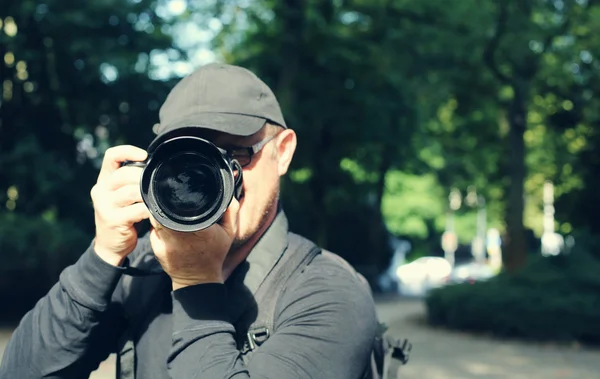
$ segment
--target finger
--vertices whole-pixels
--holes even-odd
[[[143,200],[139,185],[137,184],[129,184],[121,187],[112,193],[112,199],[113,203],[118,207],[125,207],[137,203],[143,202]]]
[[[127,166],[118,168],[107,180],[109,190],[115,190],[126,185],[135,184],[139,186],[143,169],[139,167]]]
[[[150,213],[145,204],[143,203],[136,203],[119,209],[117,218],[119,218],[118,222],[121,224],[132,225],[150,217]]]
[[[98,178],[98,182],[105,181],[114,172],[120,167],[123,162],[128,160],[133,161],[144,161],[147,157],[147,152],[140,148],[130,145],[122,145],[107,149],[104,155],[102,166]]]

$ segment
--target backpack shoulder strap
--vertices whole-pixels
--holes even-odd
[[[378,379],[376,378],[387,379],[396,379],[398,376],[398,371],[401,366],[407,363],[412,346],[407,339],[397,339],[386,333],[388,327],[380,322],[373,348],[370,365],[370,369],[365,374],[365,378]],[[365,277],[358,272],[344,259],[338,255],[329,251],[323,249],[322,254],[335,262],[350,272],[357,276],[362,285],[370,291],[371,289],[369,284]]]
[[[238,331],[238,343],[243,359],[247,362],[253,351],[270,337],[274,330],[276,306],[280,297],[285,290],[287,281],[293,276],[295,272],[303,270],[321,251],[316,245],[307,239],[293,233],[289,233],[289,242],[288,247],[274,267],[261,284],[256,292],[255,299],[258,308],[256,320],[241,320],[240,325],[251,323],[247,329],[242,326]],[[244,315],[252,314],[252,312],[245,312]]]
[[[359,273],[346,261],[338,255],[318,247],[313,242],[293,233],[289,233],[289,243],[288,247],[273,269],[264,280],[256,292],[255,299],[258,309],[256,318],[252,321],[252,312],[245,312],[236,329],[238,333],[238,346],[245,364],[249,361],[253,352],[269,338],[274,331],[276,307],[279,299],[285,291],[286,283],[295,272],[304,270],[318,254],[322,254],[356,275],[363,285],[371,289],[365,278]],[[369,366],[365,371],[364,378],[377,379],[396,379],[399,367],[406,363],[412,346],[406,339],[396,339],[385,333],[387,327],[380,323],[380,329],[374,344]],[[244,325],[250,325],[246,329]]]

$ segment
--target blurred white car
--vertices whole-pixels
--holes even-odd
[[[400,265],[396,270],[396,275],[398,279],[398,291],[404,295],[421,296],[425,295],[427,291],[433,288],[439,287],[447,283],[452,273],[452,266],[445,258],[437,257],[421,257],[414,261],[407,264]]]
[[[453,269],[451,274],[448,279],[448,283],[462,283],[467,282],[472,284],[478,281],[486,280],[496,275],[495,270],[491,266],[474,262],[470,262],[464,264],[456,265]]]

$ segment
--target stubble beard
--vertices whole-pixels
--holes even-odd
[[[261,214],[259,222],[257,223],[255,227],[248,231],[243,235],[241,235],[235,238],[229,251],[235,251],[246,244],[252,239],[257,232],[264,230],[264,225],[268,222],[272,212],[277,212],[277,208],[273,206],[279,201],[279,188],[277,188],[271,195],[266,205]]]

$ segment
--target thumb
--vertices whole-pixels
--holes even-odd
[[[237,199],[234,196],[228,208],[223,215],[220,223],[223,228],[231,237],[235,236],[237,232],[238,220],[238,214],[240,205]]]

